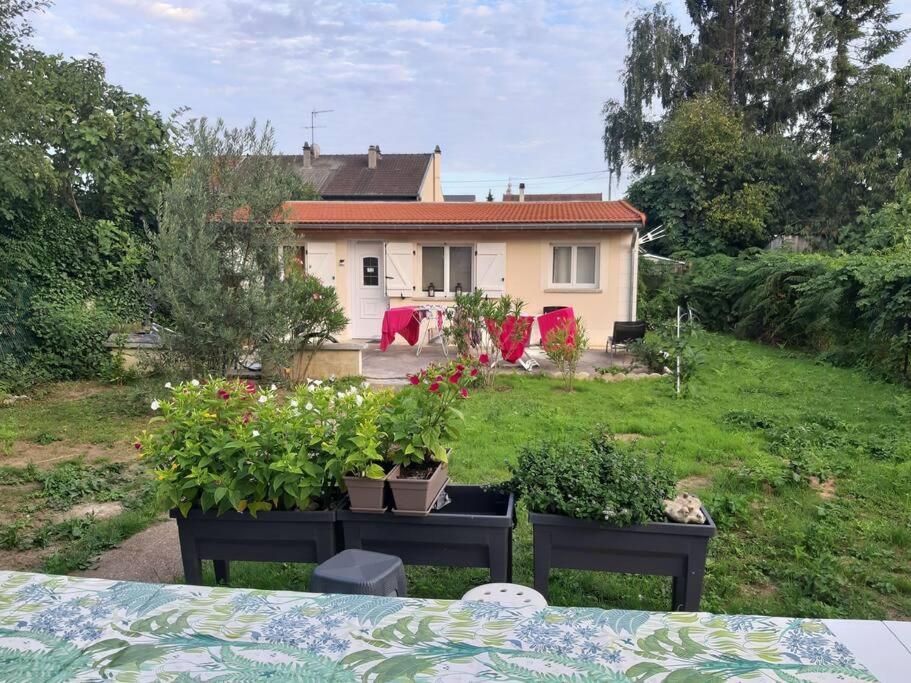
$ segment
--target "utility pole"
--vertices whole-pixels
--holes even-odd
[[[326,126],[319,126],[315,125],[316,116],[321,114],[333,112],[335,110],[311,110],[311,122],[310,126],[303,127],[310,130],[311,139],[310,142],[312,148],[315,143],[315,137],[314,132],[316,128],[323,128]]]

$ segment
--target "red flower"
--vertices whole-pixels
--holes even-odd
[[[246,391],[249,393],[255,393],[256,391],[256,385],[252,380],[248,380],[246,383]]]
[[[251,419],[251,415],[248,411],[247,413],[245,413],[242,420],[243,424],[247,424]]]
[[[470,375],[471,377],[475,377],[478,375],[479,371],[477,368],[472,368],[471,372],[470,370]]]
[[[456,384],[460,381],[461,377],[461,373],[458,372],[449,377],[449,382],[455,384]]]
[[[457,371],[461,372],[465,370],[465,366],[461,364],[457,364],[456,368],[457,370]]]
[[[438,382],[434,382],[434,383],[430,385],[429,389],[431,392],[435,392],[439,391],[440,387],[440,385]]]
[[[466,388],[462,388],[460,392],[461,397],[463,398],[467,398],[468,396],[468,391]]]
[[[443,376],[441,375],[437,375],[435,379],[436,382],[440,382],[443,381]]]
[[[225,400],[227,400],[230,398],[230,394],[226,390],[220,389],[217,393],[219,397]]]
[[[411,375],[409,378],[410,382],[412,385],[416,385],[420,383],[420,381],[419,377],[415,375]]]
[[[133,444],[133,445],[136,450],[140,450],[142,448],[142,444],[138,441]]]
[[[486,354],[481,354],[478,359],[481,364],[485,365],[489,364],[489,356]]]

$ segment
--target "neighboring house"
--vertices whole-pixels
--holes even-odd
[[[449,202],[476,202],[476,195],[472,194],[444,194],[444,201]]]
[[[478,287],[493,297],[507,293],[523,300],[528,313],[542,313],[544,306],[570,306],[582,317],[593,346],[603,346],[615,322],[636,319],[637,239],[646,217],[625,201],[532,203],[388,203],[316,201],[287,203],[285,219],[295,225],[296,241],[287,247],[297,249],[308,271],[335,287],[351,321],[344,337],[351,339],[379,338],[385,309],[412,304],[452,302],[457,287],[466,292]],[[436,296],[429,295],[431,282]]]
[[[525,191],[525,184],[520,182],[518,194],[513,194],[510,188],[507,188],[507,192],[501,197],[504,202],[547,202],[570,201],[602,201],[603,197],[602,193],[561,193],[527,194]]]
[[[300,155],[284,155],[280,157],[306,182],[312,185],[323,201],[397,201],[442,202],[443,198],[440,175],[441,169],[441,151],[438,145],[432,153],[422,154],[382,154],[378,145],[371,145],[366,154],[321,154],[318,145],[311,146],[306,142]]]

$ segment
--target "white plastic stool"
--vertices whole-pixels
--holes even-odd
[[[541,593],[522,585],[509,583],[490,583],[473,588],[462,596],[462,601],[475,601],[496,603],[510,607],[548,607],[548,602]]]

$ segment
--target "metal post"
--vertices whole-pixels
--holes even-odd
[[[679,397],[680,391],[680,386],[681,378],[680,380],[681,358],[679,348],[681,332],[681,308],[678,304],[677,308],[676,325],[677,346],[676,365],[676,393]]]

